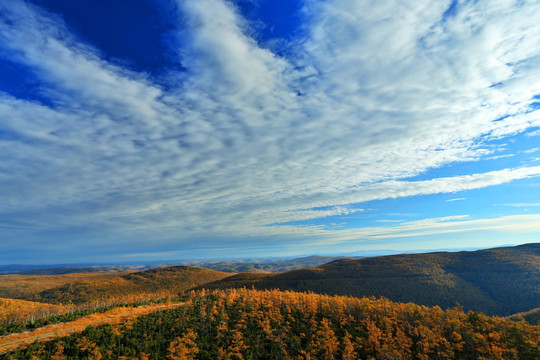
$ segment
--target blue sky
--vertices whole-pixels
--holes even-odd
[[[470,1],[236,0],[79,0],[9,0],[0,2],[0,263],[58,263],[140,261],[203,258],[285,256],[344,253],[367,250],[421,250],[477,248],[537,242],[540,234],[540,14],[540,4],[523,1]]]

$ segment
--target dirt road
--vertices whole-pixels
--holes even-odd
[[[12,350],[21,346],[30,344],[37,340],[48,340],[59,337],[82,331],[89,326],[96,326],[106,324],[115,324],[120,323],[129,318],[133,318],[159,311],[179,307],[185,303],[173,303],[171,304],[154,304],[137,307],[122,307],[113,309],[103,313],[92,314],[70,322],[48,325],[34,330],[21,333],[11,334],[0,337],[0,354]]]

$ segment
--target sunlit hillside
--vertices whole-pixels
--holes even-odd
[[[93,272],[91,273],[79,273],[56,275],[22,275],[18,274],[6,275],[0,275],[0,297],[11,298],[29,299],[38,293],[53,288],[62,286],[71,283],[82,281],[98,282],[109,278],[121,275],[117,272],[109,273],[103,273]]]
[[[444,311],[439,308],[395,303],[385,299],[357,298],[277,291],[235,290],[223,290],[192,292],[191,297],[184,305],[173,309],[139,317],[118,325],[104,325],[44,343],[36,342],[24,349],[0,355],[0,359],[28,359],[32,357],[62,359],[68,358],[119,359],[395,359],[540,359],[540,327],[487,316],[473,312],[465,313],[456,308]]]
[[[33,321],[33,320],[53,315],[62,314],[71,310],[70,308],[62,305],[58,305],[34,302],[22,300],[14,299],[0,298],[0,325],[7,323]]]
[[[45,290],[32,296],[36,301],[55,303],[70,303],[81,304],[91,301],[107,300],[132,301],[161,298],[169,296],[175,296],[179,293],[209,282],[221,280],[232,274],[194,267],[182,266],[171,267],[135,272],[119,276],[90,279],[74,282]]]

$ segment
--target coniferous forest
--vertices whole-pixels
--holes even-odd
[[[120,324],[89,327],[82,332],[45,342],[35,342],[26,348],[0,355],[1,359],[243,359],[540,359],[540,327],[473,312],[464,313],[459,307],[445,310],[439,308],[392,302],[386,299],[343,297],[273,290],[262,291],[243,289],[192,292],[183,306],[135,318]]]

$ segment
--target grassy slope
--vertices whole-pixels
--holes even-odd
[[[115,277],[119,276],[119,272],[109,273],[99,273],[93,272],[91,273],[78,273],[58,275],[22,275],[18,274],[6,275],[0,275],[0,297],[6,298],[25,299],[30,299],[34,295],[45,290],[80,281],[85,281],[90,280],[99,281],[96,279],[106,279],[110,277]]]
[[[186,266],[174,266],[171,267],[135,272],[124,275],[93,279],[76,282],[45,290],[34,296],[35,300],[53,303],[67,303],[71,302],[78,304],[99,299],[108,299],[113,298],[120,299],[127,296],[135,296],[147,294],[160,295],[173,295],[205,283],[220,280],[232,274]]]
[[[530,244],[517,247],[492,249],[473,252],[441,253],[398,255],[359,259],[342,259],[319,267],[297,270],[280,274],[254,277],[242,279],[238,275],[204,286],[208,288],[222,288],[246,286],[261,289],[278,289],[358,296],[384,296],[394,301],[405,302],[412,302],[424,305],[438,305],[444,308],[452,307],[459,303],[467,309],[484,312],[488,314],[507,315],[528,310],[537,306],[540,298],[540,244]]]

